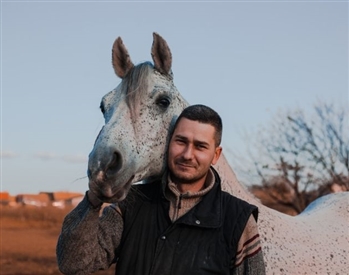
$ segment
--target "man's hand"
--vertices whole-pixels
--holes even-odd
[[[100,208],[102,206],[103,202],[104,201],[102,201],[90,190],[88,190],[87,195],[89,201],[95,209],[96,208]]]

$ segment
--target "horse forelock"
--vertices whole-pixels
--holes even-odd
[[[123,80],[121,88],[126,97],[126,104],[130,110],[131,116],[133,122],[137,118],[138,108],[139,108],[142,96],[147,92],[148,88],[149,78],[149,74],[154,70],[154,66],[149,62],[144,62],[134,67]]]
[[[122,92],[126,97],[126,104],[130,110],[132,122],[134,123],[138,116],[139,112],[139,108],[141,105],[141,99],[147,94],[149,87],[149,80],[151,79],[150,75],[153,74],[165,77],[170,81],[173,81],[173,77],[172,70],[168,75],[164,75],[157,71],[154,66],[151,62],[143,62],[134,67],[127,75],[123,80],[121,88]]]

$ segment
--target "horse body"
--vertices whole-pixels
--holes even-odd
[[[165,166],[166,150],[171,128],[178,115],[188,104],[178,91],[174,84],[171,68],[172,56],[165,40],[155,33],[152,49],[152,55],[154,66],[148,62],[134,66],[120,37],[116,40],[113,46],[113,64],[115,72],[122,80],[118,87],[103,97],[101,104],[101,109],[105,118],[105,124],[97,138],[93,149],[89,157],[88,172],[90,189],[102,199],[107,202],[115,202],[124,199],[132,183],[155,176],[160,175]],[[266,265],[267,274],[349,274],[349,220],[348,216],[349,208],[349,192],[327,196],[318,200],[311,205],[300,215],[293,217],[280,213],[264,206],[238,182],[236,176],[223,155],[215,166],[222,178],[222,189],[257,206],[260,211],[258,223]]]
[[[294,217],[278,212],[263,205],[240,184],[223,155],[215,166],[222,178],[222,189],[259,207],[259,216],[258,225],[266,266],[267,274],[349,274],[349,192],[338,193],[322,197],[318,199],[310,205],[299,215]]]

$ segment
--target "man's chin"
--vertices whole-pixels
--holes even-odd
[[[181,173],[175,172],[177,173],[170,173],[171,178],[173,182],[181,184],[191,184],[197,182],[198,178],[191,176],[193,175],[189,175],[186,173]]]

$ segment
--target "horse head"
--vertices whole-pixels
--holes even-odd
[[[105,120],[105,124],[96,139],[93,149],[89,155],[88,167],[89,189],[105,202],[113,202],[123,200],[126,196],[131,184],[160,174],[165,165],[164,160],[168,139],[169,129],[182,110],[188,105],[174,85],[171,67],[172,63],[172,56],[166,41],[154,32],[151,53],[154,65],[150,62],[145,62],[135,66],[132,62],[127,50],[120,36],[114,41],[112,52],[112,62],[115,73],[122,79],[121,83],[113,90],[104,96],[101,101],[100,107]]]

